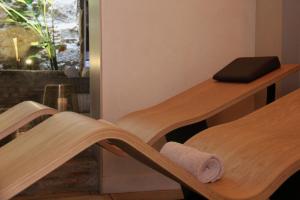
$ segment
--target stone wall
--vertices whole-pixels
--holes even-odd
[[[0,70],[0,108],[8,108],[14,105],[23,101],[30,100],[36,101],[41,103],[43,95],[45,84],[69,84],[73,85],[75,91],[74,92],[78,94],[89,94],[89,78],[67,78],[62,71],[55,71],[25,70]]]
[[[72,193],[81,194],[93,194],[97,193],[99,189],[98,174],[98,163],[96,157],[96,152],[99,147],[93,146],[78,155],[45,177],[43,178],[21,193],[19,196],[25,197],[28,196],[32,197],[39,196],[47,196],[52,194],[59,195],[59,194],[64,195]]]
[[[4,66],[15,66],[17,65],[16,60],[15,51],[13,43],[13,38],[18,38],[19,55],[21,58],[25,58],[29,56],[30,54],[35,53],[35,51],[31,51],[31,42],[36,42],[38,39],[37,35],[33,34],[32,31],[24,29],[23,27],[17,26],[9,26],[7,27],[3,27],[0,31],[0,64]],[[14,67],[9,67],[12,68]]]
[[[54,5],[53,3],[55,15],[55,26],[57,43],[61,43],[66,45],[66,50],[58,54],[58,61],[61,66],[68,66],[79,67],[80,57],[79,34],[79,15],[78,0],[54,0]]]

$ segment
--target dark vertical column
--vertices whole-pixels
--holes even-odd
[[[267,104],[269,104],[273,102],[274,100],[275,102],[276,96],[276,84],[274,84],[270,85],[267,89]]]

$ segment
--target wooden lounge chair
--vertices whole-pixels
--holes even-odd
[[[189,89],[154,106],[135,112],[130,113],[116,121],[116,124],[121,128],[135,135],[141,139],[146,143],[152,146],[160,139],[175,129],[196,123],[197,128],[189,129],[187,130],[191,132],[198,133],[198,129],[203,129],[201,123],[211,117],[244,100],[262,90],[266,88],[271,89],[275,89],[275,83],[292,74],[300,70],[300,65],[296,64],[290,64],[286,65],[283,65],[278,69],[248,84],[240,83],[229,83],[219,82],[209,78],[207,81],[200,83]],[[108,141],[101,141],[99,144],[104,148],[118,156],[126,156],[123,151],[110,144]],[[186,130],[178,132],[184,132],[188,136],[179,136],[186,139],[190,137],[194,133],[186,133]],[[270,102],[276,96],[268,95],[267,98],[267,102]]]
[[[217,82],[211,79],[199,84],[192,88],[153,107],[129,114],[116,122],[122,128],[136,135],[145,142],[151,145],[170,131],[179,127],[188,125],[206,119],[240,101],[254,94],[258,91],[271,85],[289,75],[296,72],[300,69],[300,65],[283,65],[280,69],[276,70],[249,84],[234,84]],[[36,117],[43,115],[50,115],[56,113],[56,110],[48,108],[39,104],[32,102],[24,102],[11,110],[3,116],[0,116],[0,139],[16,130]],[[104,148],[120,156],[124,155],[123,151],[110,144],[106,141],[99,142]],[[1,123],[8,120],[6,119],[10,119],[9,123]],[[220,98],[216,99],[215,96],[217,93]]]
[[[140,161],[210,199],[260,199],[265,200],[288,178],[300,170],[300,122],[300,89],[273,103],[238,120],[208,129],[188,140],[185,144],[206,152],[217,154],[223,160],[225,168],[224,178],[214,183],[203,184],[186,171],[163,156],[140,138],[128,132],[109,122],[95,120],[75,113],[67,112],[56,114],[27,132],[24,136],[19,137],[0,149],[0,199],[5,200],[9,199],[61,165],[83,150],[100,141],[107,140]]]
[[[269,86],[279,81],[290,74],[297,72],[300,68],[300,65],[284,65],[279,69],[274,71],[248,84],[228,83],[220,82],[210,79],[195,86],[159,104],[152,107],[128,114],[117,121],[116,124],[120,127],[134,134],[136,134],[145,142],[151,145],[153,144],[164,135],[177,128],[205,120],[248,97]]]
[[[243,100],[259,91],[300,70],[300,65],[294,65],[282,65],[281,68],[270,73],[249,84],[225,83],[218,82],[211,79],[199,84],[188,90],[157,105],[125,116],[116,122],[118,126],[136,135],[145,142],[151,145],[171,131],[177,128],[205,120],[210,117]],[[36,118],[45,115],[51,115],[58,112],[54,109],[31,101],[27,101],[17,105],[0,115],[0,139],[2,139]],[[101,144],[108,150],[118,155],[124,155],[121,151],[104,141]],[[217,93],[218,98],[215,97]]]
[[[37,118],[46,115],[52,115],[58,112],[56,110],[40,104],[32,101],[26,101],[16,105],[4,112],[4,113],[0,114],[0,140],[27,124]]]
[[[253,95],[262,90],[271,86],[282,79],[300,70],[300,65],[291,64],[289,65],[282,65],[281,68],[274,71],[248,84],[240,83],[228,83],[220,82],[210,79],[195,86],[157,105],[135,112],[129,114],[116,121],[116,124],[123,129],[137,136],[149,145],[153,145],[160,139],[175,129],[206,120],[214,115],[223,111],[241,101]],[[101,144],[104,148],[119,156],[125,155],[117,148],[116,148],[105,141],[101,142]],[[195,133],[199,132],[196,128]]]

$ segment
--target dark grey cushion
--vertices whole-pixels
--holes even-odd
[[[226,66],[221,70],[214,75],[213,79],[220,81],[227,82],[236,82],[247,83],[252,81],[276,69],[280,68],[280,62],[278,57],[272,56],[274,57],[246,57],[238,58]]]

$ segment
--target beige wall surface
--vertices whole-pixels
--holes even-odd
[[[133,0],[102,0],[102,91],[103,97],[102,102],[103,118],[113,121],[129,112],[155,104],[188,88],[210,77],[218,70],[235,58],[241,56],[253,56],[255,51],[255,18],[256,0],[250,0]],[[116,157],[104,151],[103,164],[103,192],[115,192],[177,188],[178,185],[131,159]]]
[[[282,16],[282,0],[257,0],[256,7],[257,7],[256,12],[256,33],[255,52],[256,56],[272,56],[277,55],[281,60],[282,56],[282,42],[283,34],[282,29],[283,25]]]
[[[288,63],[300,63],[300,19],[299,15],[300,11],[300,1],[298,0],[286,0],[288,1],[283,1],[283,62]]]
[[[279,56],[283,64],[290,63],[300,63],[300,22],[299,18],[300,2],[299,0],[257,0],[256,29],[256,43],[255,47],[256,51],[256,56],[264,56],[275,55]],[[295,74],[288,77],[282,81],[278,84],[279,88],[278,92],[278,96],[284,95],[294,90],[299,87],[299,74]]]
[[[300,22],[299,18],[300,4],[300,0],[257,0],[256,29],[256,56],[261,56],[276,55],[280,57],[283,64],[292,63],[300,63]],[[279,88],[278,92],[278,96],[282,96],[298,88],[299,88],[299,74],[295,74],[288,77],[282,81],[278,84]]]
[[[300,63],[300,22],[299,18],[300,6],[300,0],[284,0],[283,3],[283,34],[282,55],[282,59],[283,63]],[[299,83],[300,77],[299,79],[300,73],[294,75],[283,81],[282,88],[284,94],[288,93],[298,88],[299,88]]]
[[[282,29],[283,27],[283,22],[282,13],[283,15],[282,2],[284,0],[257,0],[256,5],[256,18],[255,49],[255,56],[278,56],[282,62],[283,33]],[[264,102],[266,95],[266,90],[265,90],[257,95],[256,96],[256,102]],[[282,84],[277,84],[277,88],[281,88],[281,89],[277,89],[277,95],[279,96],[283,94],[282,89]]]

